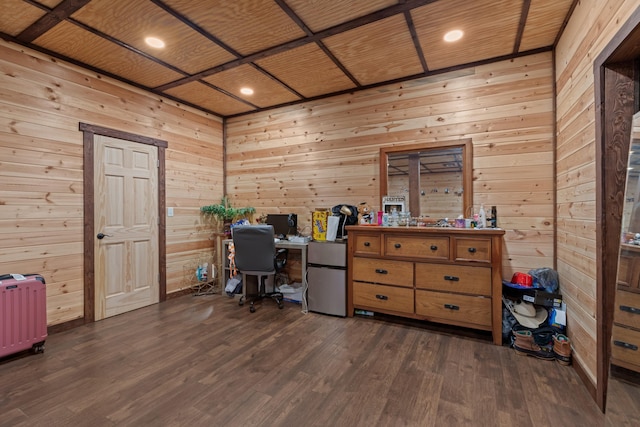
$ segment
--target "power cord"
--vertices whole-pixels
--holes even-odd
[[[305,275],[305,277],[303,277],[303,282],[302,299],[301,304],[302,302],[302,308],[301,312],[304,314],[308,314],[307,294],[308,286],[308,270]]]

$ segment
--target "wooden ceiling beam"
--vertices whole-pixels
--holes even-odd
[[[237,51],[212,34],[202,28],[166,4],[161,0],[149,0],[153,3],[192,29],[208,39],[237,58],[242,58],[242,55]],[[275,81],[300,98],[305,98],[288,85],[265,70],[256,64],[251,64],[255,69],[269,78]],[[200,82],[204,83],[216,90],[218,90],[225,94],[230,95],[229,93],[218,88],[212,85],[207,84],[206,81],[200,80]],[[238,97],[233,95],[234,98],[242,102],[250,105],[254,107],[251,103]],[[155,88],[160,92],[169,89],[167,88],[161,89]]]
[[[418,35],[410,13],[409,11],[405,11],[404,14],[410,33],[413,42],[418,56],[420,60],[423,70],[426,74],[429,71],[424,54],[423,48],[421,47]]]
[[[64,0],[54,8],[50,10],[33,24],[28,27],[19,34],[16,39],[24,43],[30,43],[49,30],[68,18],[74,13],[92,0]],[[40,8],[44,10],[43,6],[34,2],[28,2]]]
[[[397,4],[367,15],[363,16],[316,33],[311,33],[312,35],[293,40],[235,60],[220,65],[179,80],[157,87],[156,90],[163,91],[195,81],[202,79],[211,75],[249,63],[311,43],[316,43],[325,38],[351,30],[367,24],[381,20],[398,14],[402,14],[415,8],[433,3],[440,0],[406,0],[405,2]]]
[[[186,25],[211,41],[237,58],[241,58],[242,55],[224,42],[199,26],[186,17],[167,5],[161,0],[149,0],[154,4]]]
[[[568,11],[562,24],[557,34],[553,45],[555,49],[567,25],[569,20],[578,4],[580,0],[574,0]]]
[[[527,20],[531,4],[531,0],[523,0],[523,2],[521,14],[516,37],[515,39],[513,52],[515,55],[519,51],[523,35]]]
[[[284,0],[274,0],[278,5],[288,16],[291,19],[303,30],[308,37],[313,37],[314,33],[310,30],[306,24],[289,6]],[[326,46],[320,39],[316,43],[318,46],[333,62],[357,87],[361,87],[361,85],[348,69],[344,66]]]

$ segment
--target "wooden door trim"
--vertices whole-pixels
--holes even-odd
[[[596,133],[596,245],[599,249],[596,253],[597,272],[596,277],[597,367],[595,387],[588,387],[600,409],[605,413],[609,373],[610,356],[618,256],[625,179],[632,118],[638,107],[638,72],[635,59],[640,55],[640,51],[637,46],[640,39],[640,6],[633,13],[598,56],[594,62],[595,123]],[[589,386],[590,382],[583,373],[583,382]]]
[[[84,265],[83,269],[84,283],[84,323],[90,323],[95,321],[95,273],[94,268],[95,255],[93,250],[95,241],[94,218],[94,203],[95,199],[94,188],[94,135],[100,135],[158,147],[158,245],[159,267],[159,302],[166,301],[166,218],[164,214],[166,205],[165,178],[165,152],[168,145],[167,141],[134,134],[123,131],[102,127],[81,122],[78,129],[83,132],[84,194],[84,255],[83,259]]]

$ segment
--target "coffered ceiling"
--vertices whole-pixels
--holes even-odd
[[[577,0],[180,0],[0,0],[3,17],[0,21],[0,38],[21,44],[214,114],[226,117],[433,74],[550,49],[554,46]],[[444,42],[444,34],[455,29],[463,31],[463,37],[457,42]],[[144,41],[149,36],[164,41],[165,48],[153,48]],[[254,94],[243,94],[242,88],[251,88]]]

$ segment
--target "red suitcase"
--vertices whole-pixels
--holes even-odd
[[[23,275],[13,274],[0,276],[0,357],[30,349],[37,353],[44,351],[44,343],[47,337],[46,300],[45,280],[41,275]]]

